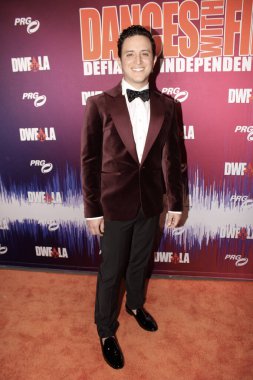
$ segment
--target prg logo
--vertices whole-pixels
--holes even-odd
[[[27,18],[21,17],[23,18],[15,18],[14,22],[14,26],[24,26],[28,27],[26,29],[28,34],[32,34],[38,31],[40,24],[39,20],[32,20],[32,18],[30,17],[25,17]]]
[[[43,106],[46,102],[47,98],[46,95],[41,95],[37,92],[31,93],[33,92],[28,92],[30,93],[23,93],[22,100],[33,100],[34,107],[39,107]]]
[[[44,160],[31,160],[30,163],[30,167],[34,166],[37,167],[41,167],[41,172],[44,174],[46,174],[52,171],[53,167],[53,164],[51,163],[46,163],[46,161]]]
[[[175,100],[179,101],[181,103],[188,99],[189,94],[188,91],[184,90],[182,90],[178,87],[174,88],[162,88],[162,93],[173,96]]]
[[[6,254],[8,250],[8,247],[6,246],[2,246],[0,243],[0,255]]]
[[[59,222],[55,220],[46,220],[42,219],[38,221],[38,224],[42,226],[47,226],[48,230],[51,232],[58,230],[60,226]]]
[[[247,140],[251,142],[253,141],[253,126],[236,126],[235,131],[233,132],[238,133],[242,134],[241,133],[247,134]]]
[[[172,231],[172,236],[179,236],[184,234],[185,230],[185,226],[180,226],[182,227],[173,228]]]
[[[245,195],[239,195],[235,194],[230,196],[230,202],[232,202],[234,206],[238,206],[243,209],[246,210],[252,209],[253,207],[253,199],[249,198],[249,196]]]
[[[248,262],[248,258],[246,257],[241,256],[243,255],[238,255],[228,254],[225,256],[225,260],[235,261],[234,262],[236,267],[240,267],[245,266]]]

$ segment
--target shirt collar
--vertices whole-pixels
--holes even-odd
[[[122,83],[121,81],[122,87],[122,95],[125,95],[126,94],[126,90],[129,89],[137,91],[140,91],[145,90],[149,88],[149,83],[148,83],[143,87],[139,89],[134,88],[134,87],[127,82],[123,77],[122,79]]]

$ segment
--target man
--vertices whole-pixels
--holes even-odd
[[[102,261],[98,272],[95,318],[104,358],[109,365],[116,369],[124,367],[124,358],[115,335],[118,324],[117,317],[120,282],[125,275],[126,282],[126,312],[134,317],[140,326],[147,331],[157,331],[157,325],[154,319],[143,307],[145,295],[144,290],[147,269],[158,221],[163,208],[163,194],[166,190],[170,206],[166,224],[167,227],[176,227],[180,221],[182,206],[182,186],[175,104],[172,99],[156,91],[149,90],[149,77],[156,62],[155,43],[150,32],[138,24],[123,30],[118,41],[118,55],[124,78],[115,88],[88,99],[85,114],[85,121],[82,136],[82,171],[85,215],[90,233],[101,236]]]

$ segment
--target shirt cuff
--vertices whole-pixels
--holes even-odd
[[[182,212],[180,211],[169,211],[166,213],[173,213],[178,214],[182,214]]]
[[[91,220],[100,219],[104,217],[102,216],[98,216],[100,217],[94,217],[84,218],[87,220]]]

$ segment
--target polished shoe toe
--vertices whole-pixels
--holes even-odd
[[[143,307],[136,309],[136,315],[126,304],[126,309],[127,313],[131,315],[135,318],[137,322],[144,330],[149,331],[157,331],[158,329],[158,327],[156,322],[154,319]]]
[[[111,367],[115,369],[119,369],[123,368],[124,364],[124,358],[116,338],[114,337],[109,337],[105,339],[104,343],[103,344],[101,337],[100,339],[103,356],[105,360]]]

